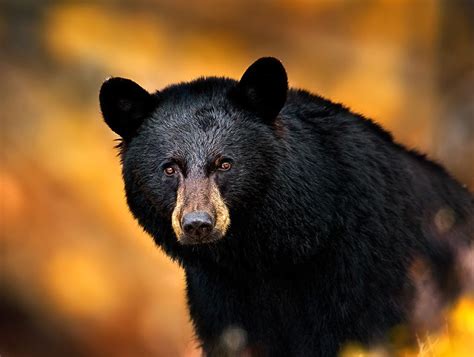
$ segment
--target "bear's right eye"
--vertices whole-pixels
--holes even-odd
[[[165,175],[169,176],[173,176],[176,172],[175,168],[171,166],[169,166],[164,169],[164,171]]]
[[[232,166],[231,162],[227,161],[223,161],[222,164],[221,162],[218,168],[221,171],[226,171],[230,170],[230,169]]]

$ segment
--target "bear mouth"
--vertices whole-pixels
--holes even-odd
[[[219,232],[218,230],[214,230],[209,234],[203,237],[199,238],[194,237],[189,235],[183,234],[178,238],[178,242],[182,245],[193,245],[210,244],[219,241],[224,238],[224,235]]]

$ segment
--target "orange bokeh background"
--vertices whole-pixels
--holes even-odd
[[[181,0],[97,1],[93,2],[4,0],[0,6],[1,160],[0,164],[1,210],[1,256],[0,353],[14,356],[193,356],[199,354],[186,311],[183,273],[144,234],[129,212],[125,203],[119,161],[113,148],[115,136],[102,121],[98,105],[98,91],[103,80],[110,75],[132,78],[150,91],[169,84],[205,75],[239,77],[256,58],[269,55],[281,58],[287,69],[291,86],[302,87],[346,105],[370,117],[394,133],[397,141],[422,151],[445,165],[460,181],[474,189],[473,58],[473,2],[463,1],[317,1],[303,0],[253,1]],[[469,300],[471,324],[474,310]]]

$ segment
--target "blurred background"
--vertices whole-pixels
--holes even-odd
[[[239,78],[248,65],[261,56],[276,56],[286,64],[291,87],[303,87],[369,116],[391,131],[399,142],[422,151],[446,166],[461,182],[474,189],[474,0],[398,0],[372,1],[250,0],[218,1],[152,0],[118,1],[0,0],[0,108],[1,112],[0,193],[0,284],[0,355],[6,356],[200,356],[185,306],[184,275],[141,230],[126,207],[117,152],[113,149],[115,136],[102,121],[98,104],[98,91],[103,80],[109,75],[129,77],[151,91],[177,81],[186,81],[205,74]],[[469,299],[457,315],[464,338],[472,339],[474,335],[474,304]]]

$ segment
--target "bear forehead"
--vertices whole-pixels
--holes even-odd
[[[249,113],[236,106],[229,96],[229,91],[237,84],[233,79],[213,78],[200,78],[192,82],[170,86],[155,94],[158,99],[158,104],[150,119],[145,124],[141,133],[148,137],[146,142],[159,141],[160,146],[167,151],[187,151],[194,150],[202,152],[217,151],[222,151],[228,146],[238,147],[250,137],[257,136],[263,125]]]
[[[187,106],[178,106],[158,108],[153,115],[150,124],[154,127],[161,131],[166,131],[169,135],[196,136],[214,134],[212,135],[224,134],[231,129],[233,131],[238,130],[239,113],[231,110],[225,105],[218,105],[206,103],[198,104],[194,103]]]
[[[254,123],[241,119],[239,113],[228,112],[225,108],[206,104],[204,105],[194,105],[190,107],[181,107],[171,111],[167,110],[157,110],[140,132],[140,146],[150,145],[152,147],[157,147],[162,154],[172,157],[176,156],[184,159],[190,155],[202,158],[226,153],[230,150],[235,151],[240,151],[240,146],[248,137],[256,132]]]

